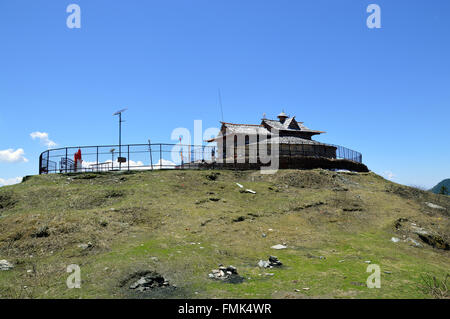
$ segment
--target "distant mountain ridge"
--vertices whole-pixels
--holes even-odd
[[[430,190],[432,192],[436,194],[439,194],[441,190],[442,186],[444,186],[446,187],[448,192],[450,193],[450,178],[446,178],[448,179],[445,179],[440,182]]]

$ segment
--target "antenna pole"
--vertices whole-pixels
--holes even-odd
[[[219,103],[221,114],[222,122],[224,121],[223,112],[222,100],[221,96],[220,87],[218,90]]]
[[[126,162],[126,159],[123,159],[121,155],[121,123],[125,121],[122,121],[122,117],[121,116],[123,112],[127,110],[126,108],[124,109],[123,109],[114,113],[113,112],[113,116],[118,115],[119,117],[119,155],[118,159],[119,165],[119,171],[121,168],[121,164],[122,162]]]
[[[119,113],[119,157],[121,157],[121,122],[122,124],[121,115],[122,113]],[[121,169],[121,163],[119,160],[119,172]]]

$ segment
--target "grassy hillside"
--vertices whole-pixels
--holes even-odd
[[[449,192],[448,196],[450,193],[450,179],[444,179],[431,189],[431,193],[432,192],[436,194],[440,194],[441,192],[442,186],[445,186],[447,190],[447,192]]]
[[[437,296],[421,286],[431,275],[442,280],[449,271],[450,253],[447,246],[450,238],[449,197],[430,193],[390,182],[372,173],[339,173],[323,170],[298,171],[284,170],[272,175],[262,175],[257,171],[169,171],[162,171],[34,176],[17,185],[0,188],[0,260],[7,260],[15,266],[12,270],[0,271],[0,298],[152,298],[156,297],[181,298],[428,298]],[[156,271],[176,287],[140,292],[129,288],[130,282],[146,271]],[[207,275],[219,265],[234,265],[244,280],[239,283],[227,283],[212,279]],[[82,286],[79,290],[66,287],[66,267],[75,263],[81,267]],[[381,266],[381,289],[370,289],[366,286],[368,261]],[[276,255],[283,264],[281,268],[261,269],[256,265],[260,259],[266,260],[270,255]],[[275,250],[270,247],[277,244],[285,244],[287,249]],[[242,191],[246,188],[254,190],[256,194]],[[420,229],[431,235],[420,236]],[[393,243],[392,236],[401,240]]]

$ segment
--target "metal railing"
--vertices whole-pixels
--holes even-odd
[[[41,153],[39,160],[39,174],[85,172],[97,172],[127,170],[185,169],[203,168],[205,162],[215,162],[219,154],[216,146],[198,145],[170,144],[159,143],[155,144],[139,144],[113,145],[67,147],[54,149],[50,149]],[[280,156],[305,156],[328,157],[349,160],[355,162],[362,163],[362,154],[341,146],[328,144],[322,144],[320,145],[313,145],[312,152],[310,149],[307,153],[301,152],[290,151],[287,155],[281,151]],[[336,153],[331,156],[327,153],[326,148],[330,149],[330,145],[336,148]],[[81,150],[82,161],[76,161],[74,155],[79,150]]]

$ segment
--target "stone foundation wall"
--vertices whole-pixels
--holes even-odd
[[[339,159],[323,157],[303,156],[287,156],[279,155],[279,169],[312,169],[316,168],[331,169],[344,169],[359,172],[368,172],[369,170],[365,164],[360,163],[344,159]],[[267,164],[257,163],[239,163],[231,161],[223,163],[199,163],[199,168],[229,169],[249,170],[250,169],[259,169],[263,166],[268,166]]]

